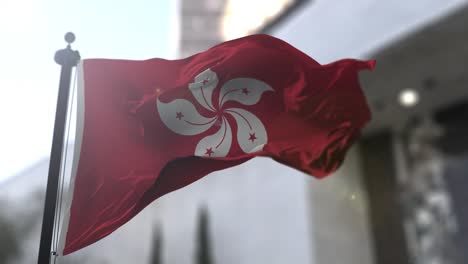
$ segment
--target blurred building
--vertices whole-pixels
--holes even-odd
[[[373,73],[363,72],[361,80],[373,113],[373,120],[366,129],[358,148],[360,162],[346,161],[345,166],[337,174],[348,174],[347,166],[356,166],[359,170],[360,185],[368,215],[359,215],[370,223],[366,228],[370,235],[364,244],[356,237],[355,221],[345,217],[338,232],[330,214],[321,225],[312,225],[317,233],[314,237],[316,263],[466,263],[466,231],[467,225],[466,210],[461,201],[467,197],[464,190],[468,186],[466,164],[468,122],[466,122],[468,97],[466,64],[468,27],[466,27],[467,1],[414,1],[372,2],[363,0],[350,2],[315,1],[302,9],[281,26],[273,29],[272,33],[296,46],[324,64],[343,57],[372,58],[377,59],[377,67]],[[320,210],[324,208],[331,211],[330,200],[312,187],[311,191],[314,198],[311,208],[313,219],[322,218]],[[351,203],[345,206],[349,212],[356,211]],[[323,188],[324,183],[312,183],[317,188]],[[365,262],[359,260],[357,256],[365,256]],[[362,245],[370,245],[369,251]]]
[[[161,224],[170,226],[183,225],[185,230],[178,232],[168,228],[167,232],[176,237],[194,228],[194,224],[174,219],[183,214],[185,219],[195,219],[197,206],[207,206],[212,219],[215,260],[224,263],[423,263],[464,263],[467,259],[463,250],[466,246],[466,212],[460,202],[465,196],[461,186],[468,187],[468,181],[461,176],[468,173],[462,165],[468,149],[452,142],[466,142],[468,137],[460,131],[466,131],[468,124],[461,121],[466,114],[467,90],[465,63],[468,30],[464,18],[467,1],[431,1],[406,3],[402,1],[387,3],[361,0],[350,2],[324,1],[259,1],[255,4],[245,1],[218,1],[217,9],[209,9],[213,1],[199,1],[195,8],[192,1],[182,1],[181,57],[204,50],[221,41],[259,32],[275,35],[304,51],[323,64],[345,57],[375,58],[378,62],[375,72],[362,74],[362,83],[373,112],[373,120],[366,129],[360,143],[352,149],[343,167],[334,175],[324,180],[318,181],[288,168],[283,168],[269,160],[258,159],[228,171],[211,175],[167,200],[165,206],[175,210]],[[178,257],[169,247],[167,261],[176,261]],[[458,154],[455,159],[446,145],[451,141]],[[224,246],[230,242],[232,246],[227,250]],[[185,201],[197,201],[188,205]],[[252,206],[256,214],[251,215]],[[238,246],[247,243],[249,247]]]
[[[393,1],[379,2],[366,0],[340,1],[269,0],[265,1],[218,0],[178,0],[175,5],[179,11],[179,57],[185,57],[204,50],[222,41],[259,32],[271,34],[292,44],[323,64],[346,57],[378,59],[374,73],[362,72],[361,81],[373,113],[373,120],[366,129],[361,140],[349,153],[346,161],[338,171],[324,180],[318,180],[266,158],[254,159],[240,166],[212,174],[191,185],[161,198],[116,232],[97,243],[74,254],[62,263],[148,263],[152,260],[164,263],[195,264],[201,252],[214,263],[229,263],[366,264],[468,264],[468,211],[464,203],[468,200],[468,61],[468,0]],[[20,214],[26,219],[35,219],[34,214],[40,215],[40,190],[44,187],[48,161],[45,160],[0,187],[0,201],[14,209],[4,218],[13,223]],[[31,222],[17,223],[22,256],[16,257],[12,263],[29,263],[35,259],[40,219]],[[206,222],[201,232],[199,222],[201,213]],[[161,252],[161,258],[154,258],[154,251]],[[199,244],[210,245],[201,249]]]

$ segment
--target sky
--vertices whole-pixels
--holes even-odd
[[[164,0],[1,0],[0,5],[0,175],[0,182],[31,166],[50,154],[60,71],[60,66],[53,61],[55,51],[66,46],[63,37],[66,32],[71,31],[76,34],[76,41],[72,44],[72,48],[78,50],[83,58],[146,59],[156,57],[172,59],[175,54],[174,14],[173,1]]]

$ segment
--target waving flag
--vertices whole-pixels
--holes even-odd
[[[240,164],[256,156],[266,156],[316,177],[324,177],[337,169],[344,159],[346,151],[358,137],[361,129],[370,119],[370,112],[359,84],[357,72],[362,69],[372,69],[375,63],[346,59],[323,66],[285,42],[267,35],[254,35],[224,43],[186,59],[172,61],[160,59],[137,61],[91,59],[82,61],[79,79],[80,94],[76,157],[76,166],[72,172],[72,203],[64,224],[65,245],[63,253],[67,254],[84,247],[106,236],[128,221],[152,201],[163,195],[192,183],[211,172]]]

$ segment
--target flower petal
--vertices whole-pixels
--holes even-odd
[[[183,99],[177,99],[172,101],[168,103],[164,103],[158,100],[157,101],[157,110],[162,121],[170,130],[178,134],[185,135],[196,135],[201,133],[209,129],[214,123],[217,117],[207,118],[199,114],[193,104],[187,100]]]
[[[212,99],[212,94],[218,83],[218,78],[215,72],[208,69],[201,73],[196,76],[194,83],[189,83],[189,89],[192,93],[196,100],[204,107],[208,110],[216,111],[213,106]]]
[[[220,108],[226,101],[236,101],[244,105],[253,105],[257,103],[260,99],[262,94],[266,91],[274,91],[273,88],[264,82],[251,78],[235,78],[225,83],[222,87],[220,91],[219,102]]]
[[[237,137],[239,145],[245,153],[251,153],[262,150],[264,145],[267,143],[268,139],[266,130],[260,119],[258,118],[250,112],[239,108],[229,108],[224,111],[232,115],[236,121],[237,125]]]
[[[215,134],[208,136],[204,138],[197,144],[195,152],[195,156],[208,157],[223,157],[227,156],[231,146],[232,140],[232,133],[231,128],[227,120],[223,116],[220,128]]]

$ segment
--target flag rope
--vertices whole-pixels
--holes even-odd
[[[73,80],[71,94],[69,103],[69,107],[67,110],[67,121],[65,137],[64,143],[65,142],[63,153],[61,171],[59,177],[59,187],[58,194],[56,202],[56,208],[54,220],[54,234],[52,242],[52,250],[54,259],[53,263],[56,264],[58,256],[57,252],[58,248],[59,238],[59,230],[62,212],[63,200],[63,193],[65,182],[65,174],[67,166],[67,160],[69,147],[70,131],[72,115],[73,111],[74,101],[77,83],[77,73],[75,69]]]

